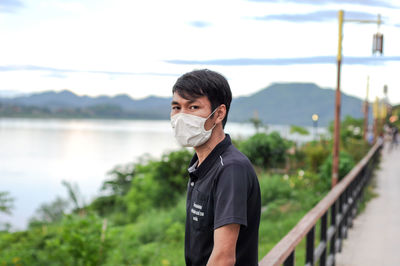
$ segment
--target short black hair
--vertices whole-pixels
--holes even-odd
[[[218,73],[207,69],[203,69],[199,70],[195,70],[187,73],[181,76],[176,82],[172,89],[172,93],[178,93],[182,97],[189,100],[193,100],[200,97],[205,96],[207,97],[211,104],[212,112],[223,103],[226,107],[226,115],[222,123],[223,127],[225,126],[227,119],[230,106],[232,99],[232,95],[230,87],[225,77]]]

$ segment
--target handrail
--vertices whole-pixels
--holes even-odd
[[[306,265],[313,265],[318,260],[320,260],[320,265],[334,265],[334,256],[336,252],[341,250],[341,244],[343,237],[347,237],[347,227],[351,227],[353,217],[355,216],[359,201],[362,196],[362,191],[370,177],[374,164],[376,163],[379,152],[382,147],[382,143],[376,143],[362,160],[310,211],[306,214],[290,232],[258,263],[261,266],[294,265],[295,257],[295,248],[305,236],[307,236],[306,253]],[[319,246],[314,251],[315,227],[319,220],[321,220],[321,237]],[[328,228],[328,221],[329,209],[331,209],[330,216],[330,224]],[[327,257],[328,245],[330,241],[330,255]]]

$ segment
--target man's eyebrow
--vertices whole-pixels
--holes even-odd
[[[189,100],[185,103],[190,104],[197,102],[197,99],[193,99],[195,100]],[[180,104],[176,101],[172,101],[171,104],[172,105],[178,105]]]

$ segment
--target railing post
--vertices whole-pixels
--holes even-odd
[[[339,197],[339,200],[338,213],[341,217],[341,219],[338,224],[337,241],[338,245],[336,250],[337,252],[341,252],[342,240],[342,231],[344,219],[343,206],[343,195],[342,193]]]
[[[331,265],[334,266],[335,264],[336,245],[336,239],[338,235],[339,229],[340,228],[336,227],[336,221],[337,205],[337,201],[335,201],[331,207],[331,227],[335,230],[330,242],[330,256],[332,261]]]
[[[315,225],[314,225],[307,234],[306,241],[306,260],[305,264],[308,266],[313,266],[314,264],[314,248],[315,230]]]
[[[348,186],[345,190],[344,195],[344,206],[346,206],[346,208],[344,208],[343,225],[343,231],[342,240],[347,238],[348,222],[349,209],[350,207],[348,199],[349,199]]]
[[[325,266],[327,257],[326,256],[328,247],[327,238],[327,216],[328,212],[327,212],[322,216],[321,220],[320,235],[320,243],[325,243],[325,247],[322,253],[319,261],[319,265],[321,266]]]
[[[285,261],[283,265],[286,266],[294,266],[295,264],[295,248],[290,254],[289,256]]]

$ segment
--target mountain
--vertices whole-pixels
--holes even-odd
[[[113,97],[105,96],[94,97],[84,96],[79,96],[68,90],[58,92],[51,91],[13,98],[0,98],[0,116],[19,116],[14,113],[19,110],[22,116],[33,113],[40,117],[76,117],[85,118],[96,117],[142,119],[169,119],[171,98],[151,96],[144,99],[136,100],[125,94],[117,95]],[[290,124],[308,126],[312,126],[311,116],[317,113],[319,117],[318,125],[325,126],[334,119],[335,90],[329,89],[323,89],[312,83],[276,83],[249,96],[234,98],[231,107],[229,115],[229,121],[246,122],[257,114],[260,120],[265,124]],[[350,115],[356,118],[362,118],[362,100],[342,93],[342,107],[341,111],[342,117]]]
[[[0,98],[0,103],[9,106],[16,106],[22,108],[22,112],[25,117],[27,109],[35,107],[34,111],[40,116],[45,117],[51,116],[64,117],[71,117],[88,118],[95,117],[118,118],[145,119],[169,119],[169,114],[171,98],[165,98],[152,96],[140,100],[136,100],[125,94],[117,95],[113,97],[105,96],[92,97],[86,96],[79,96],[68,90],[64,90],[60,92],[48,91],[20,97],[10,98]]]
[[[312,126],[312,120],[311,118],[313,114],[318,114],[319,118],[318,123],[324,126],[328,125],[330,121],[334,120],[335,91],[331,89],[323,89],[312,83],[276,83],[258,92],[247,97],[241,97],[234,99],[231,106],[230,117],[231,121],[245,121],[254,116],[255,112],[258,113],[258,117],[266,124],[291,124],[307,126]],[[358,98],[341,93],[341,116],[351,115],[356,118],[363,118],[362,109],[363,101]]]

